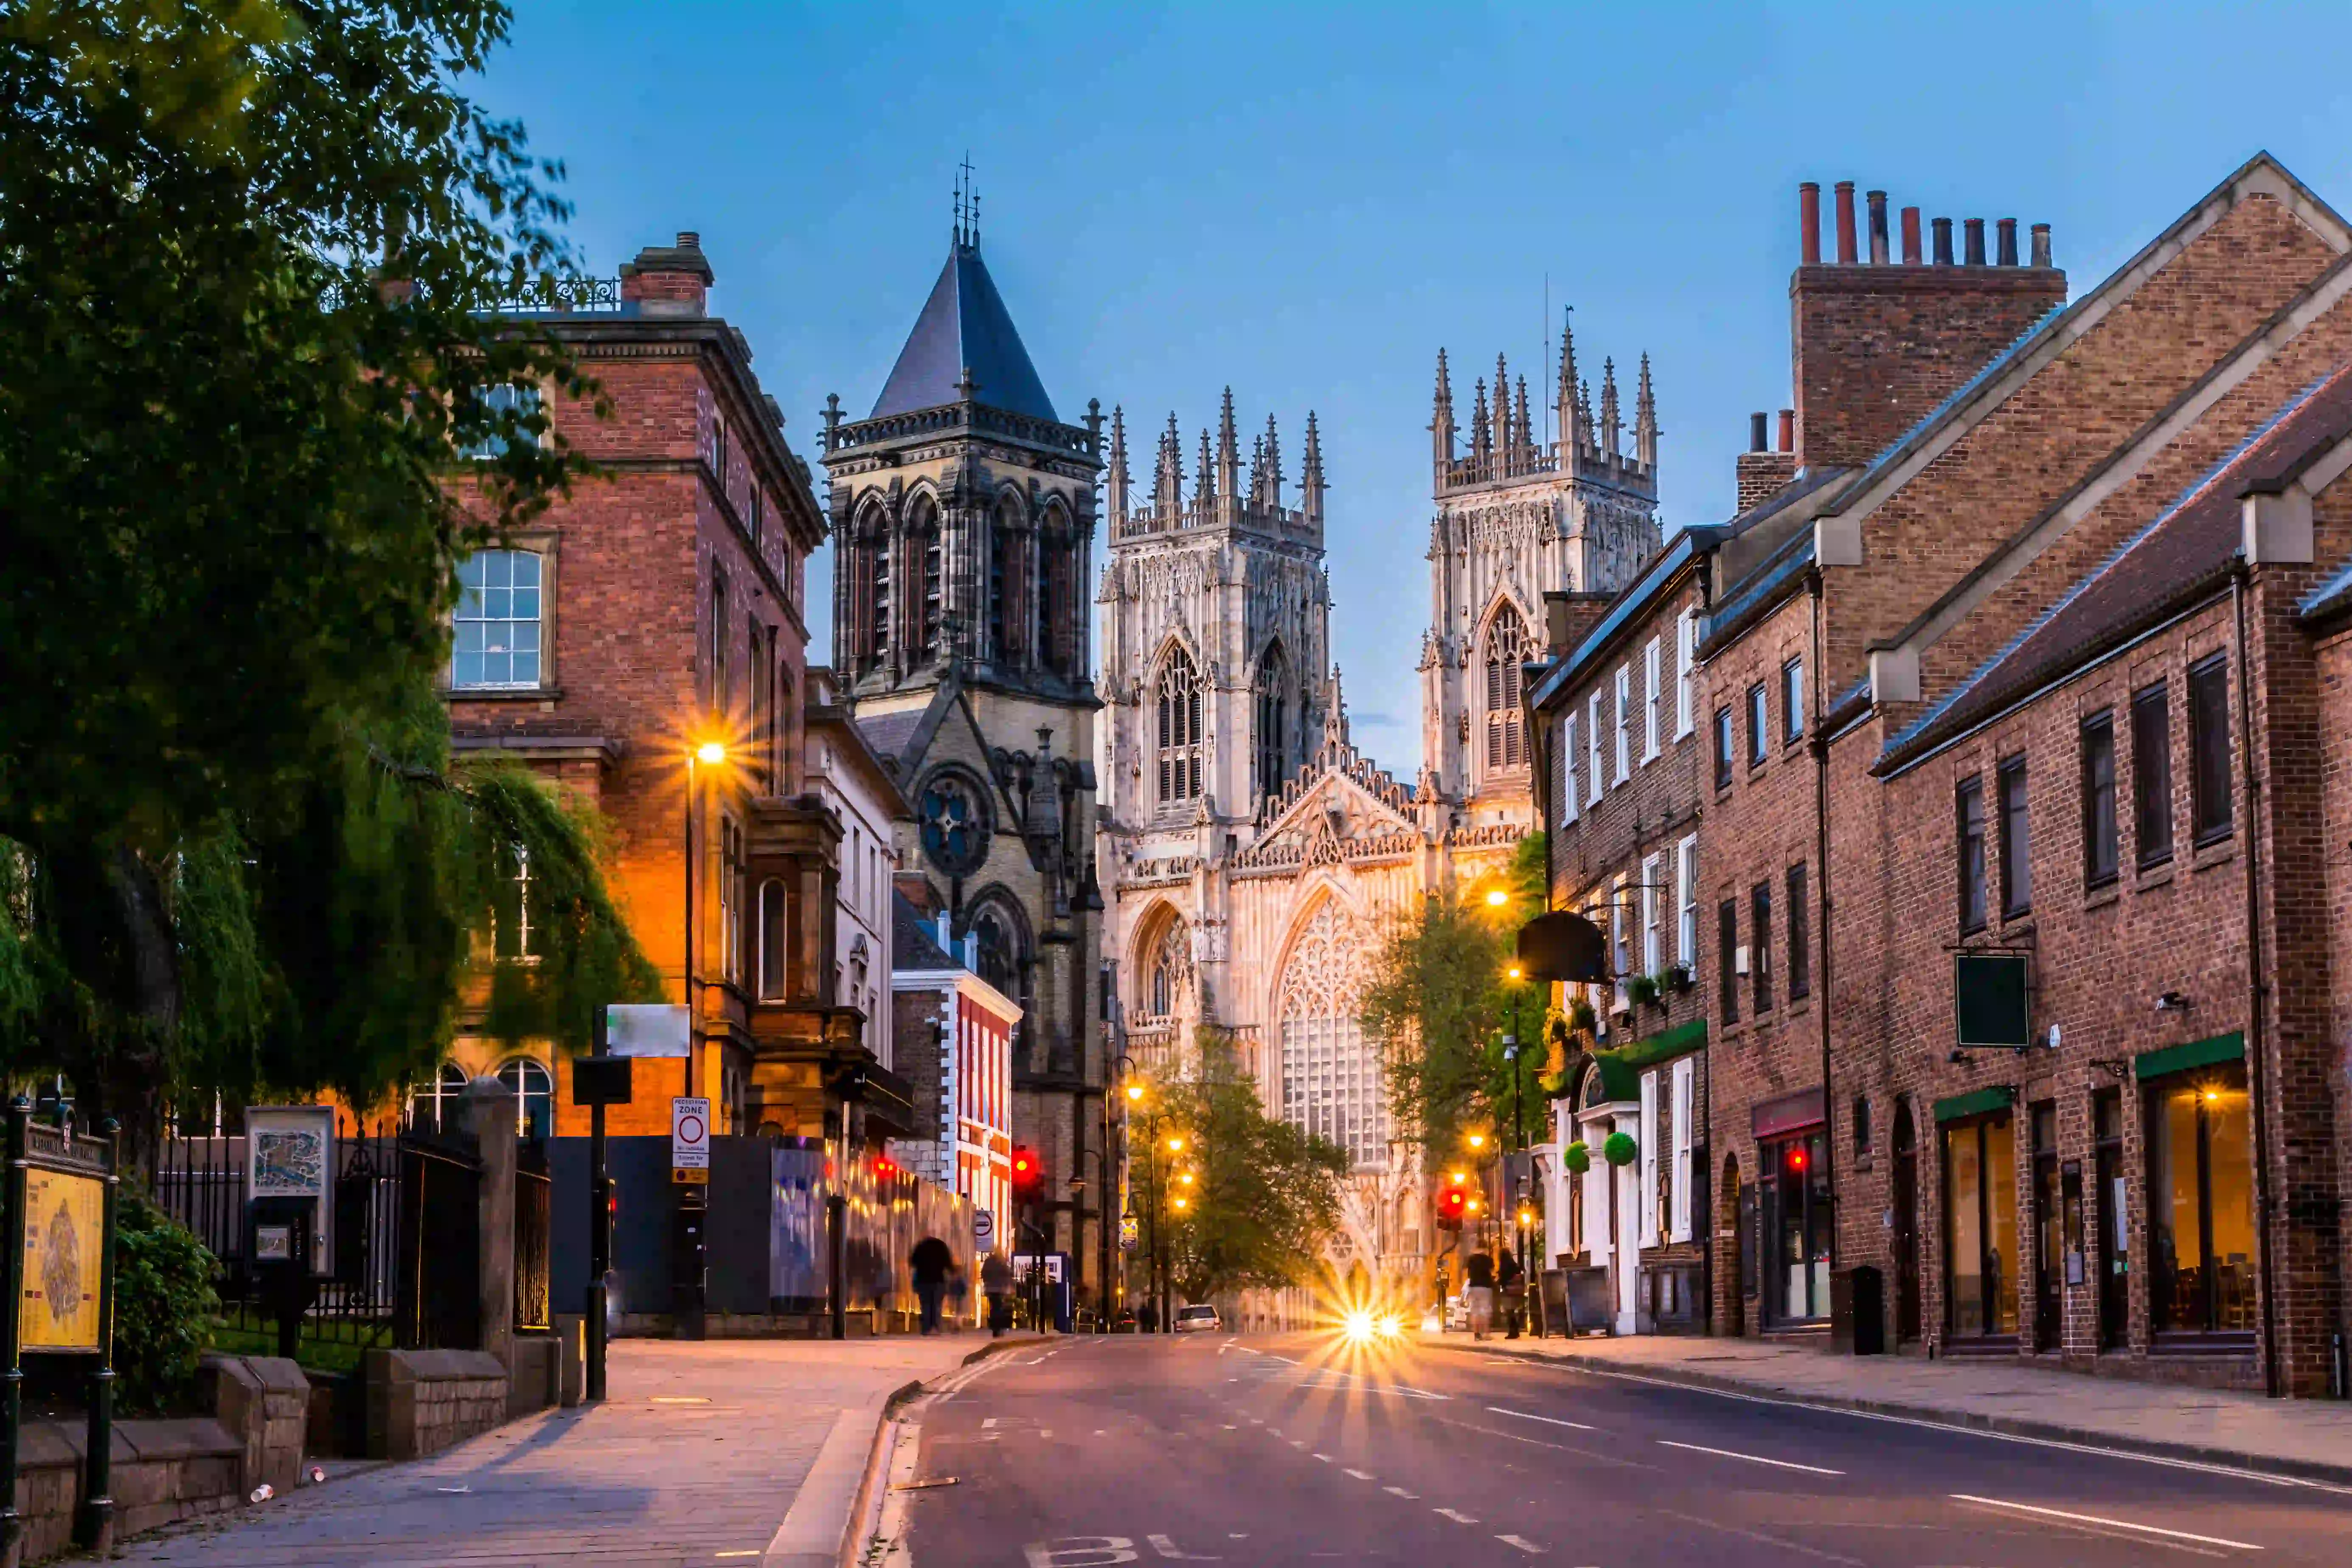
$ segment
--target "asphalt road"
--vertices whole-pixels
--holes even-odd
[[[919,1568],[1084,1568],[1119,1563],[1517,1564],[1538,1556],[1577,1568],[1645,1568],[1691,1564],[1845,1564],[1859,1568],[2136,1568],[2209,1557],[2262,1568],[2352,1563],[2352,1491],[2230,1471],[1423,1349],[1351,1350],[1327,1337],[1068,1339],[1047,1352],[1019,1352],[925,1413],[904,1542]]]

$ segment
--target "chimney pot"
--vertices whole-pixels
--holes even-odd
[[[1972,217],[1965,220],[1965,239],[1964,264],[1969,266],[1986,266],[1984,219]]]
[[[1952,221],[1949,217],[1937,217],[1933,222],[1933,261],[1938,265],[1952,265],[1954,261]]]
[[[2004,218],[1998,221],[1998,266],[2013,267],[2018,266],[2017,230],[2017,219]]]
[[[2053,267],[2051,238],[2051,226],[2045,222],[2031,226],[2031,265],[2041,269]]]
[[[698,231],[678,231],[677,237],[677,248],[686,250],[699,250],[699,239]]]
[[[1857,253],[1853,181],[1840,181],[1834,187],[1837,236],[1836,261],[1841,265],[1853,265],[1857,259]]]
[[[1905,265],[1916,266],[1922,263],[1921,233],[1921,209],[1916,206],[1906,206],[1901,210],[1902,260]]]
[[[1790,408],[1783,408],[1778,412],[1778,451],[1784,453],[1792,453],[1794,446],[1794,411]]]
[[[1889,260],[1889,239],[1887,219],[1886,193],[1883,191],[1867,192],[1870,239],[1870,259],[1873,265],[1885,265]]]
[[[1820,184],[1816,182],[1802,182],[1800,186],[1801,265],[1818,265],[1821,259],[1820,212]]]
[[[1749,437],[1750,441],[1749,451],[1756,453],[1767,451],[1767,431],[1768,416],[1764,412],[1759,411],[1751,414]]]

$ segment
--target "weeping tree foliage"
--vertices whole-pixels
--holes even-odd
[[[69,1073],[81,1097],[141,1125],[176,1085],[335,1087],[366,1099],[431,1059],[450,1030],[455,994],[520,844],[530,858],[541,962],[493,985],[494,1026],[577,1038],[597,987],[644,977],[594,876],[595,836],[579,816],[508,769],[452,765],[436,700],[458,559],[535,516],[585,469],[533,403],[494,395],[517,384],[595,402],[594,391],[559,347],[490,308],[570,271],[556,165],[531,157],[520,126],[487,116],[462,90],[507,35],[508,8],[488,0],[25,0],[0,14],[0,1068]]]
[[[1541,1125],[1546,1100],[1538,1079],[1546,1068],[1546,1037],[1560,1021],[1548,1010],[1548,986],[1508,979],[1519,928],[1543,910],[1545,841],[1539,833],[1520,842],[1509,865],[1494,877],[1459,889],[1456,897],[1437,896],[1397,919],[1381,936],[1359,1014],[1366,1035],[1380,1042],[1395,1123],[1420,1141],[1425,1169],[1434,1170],[1456,1158],[1468,1131],[1508,1131],[1512,1125],[1515,1080],[1530,1135]],[[1515,1061],[1506,1058],[1502,1037],[1511,1025],[1516,1002],[1522,1048]],[[1499,908],[1486,900],[1493,887],[1507,894]]]
[[[1228,1034],[1204,1026],[1195,1031],[1197,1070],[1190,1077],[1155,1089],[1159,1138],[1145,1136],[1145,1122],[1134,1121],[1130,1190],[1139,1210],[1159,1194],[1162,1240],[1177,1288],[1192,1301],[1245,1287],[1276,1288],[1308,1281],[1339,1219],[1339,1184],[1349,1167],[1345,1151],[1284,1121],[1268,1116]],[[1186,1148],[1173,1154],[1163,1146],[1171,1131],[1181,1132]],[[1180,1193],[1187,1202],[1181,1212],[1172,1204]]]

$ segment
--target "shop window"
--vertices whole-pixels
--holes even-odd
[[[1830,1247],[1833,1219],[1825,1172],[1826,1131],[1818,1129],[1797,1136],[1764,1142],[1759,1151],[1764,1174],[1762,1198],[1764,1306],[1768,1325],[1778,1326],[1823,1320],[1829,1313]]]
[[[2084,860],[2085,887],[2097,888],[2115,881],[2117,874],[2118,849],[2113,714],[2104,711],[2084,721],[2081,732]]]
[[[2034,1338],[2037,1348],[2045,1351],[2058,1347],[2062,1331],[2063,1208],[2056,1107],[2052,1101],[2035,1104],[2031,1110],[2035,1297],[2037,1304]]]
[[[1955,1340],[2013,1334],[2017,1328],[2016,1270],[2018,1246],[2014,1131],[2011,1115],[2005,1113],[1948,1124],[1943,1129],[1947,1331]]]
[[[2230,774],[2231,750],[2229,731],[2229,698],[2225,657],[2218,653],[2192,667],[2189,672],[2192,782],[2192,835],[2199,847],[2227,837],[2233,827]]]
[[[2251,1121],[2245,1063],[2241,1061],[2158,1079],[2147,1089],[2145,1131],[2148,1171],[2150,1319],[2156,1332],[2251,1332],[2254,1327],[2255,1305]]]
[[[1973,776],[1962,780],[1956,789],[1958,912],[1959,929],[1964,932],[1980,930],[1986,922],[1985,826],[1981,780]]]
[[[2124,1347],[2127,1338],[2129,1268],[2129,1206],[2126,1193],[2122,1098],[2120,1089],[2105,1089],[2094,1095],[2092,1118],[2095,1141],[2095,1201],[2097,1210],[2100,1346],[2104,1350]]]
[[[2167,685],[2160,681],[2134,694],[2131,707],[2133,784],[2137,860],[2143,869],[2168,860],[2172,852],[2171,762]]]
[[[1997,771],[2000,822],[2000,838],[2001,909],[2005,920],[2029,913],[2032,906],[2031,849],[2027,770],[2023,757],[2015,757],[2001,763]]]

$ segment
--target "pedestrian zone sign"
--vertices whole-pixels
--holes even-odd
[[[709,1152],[710,1100],[699,1097],[677,1097],[673,1099],[672,1138],[673,1182],[687,1184],[707,1184],[709,1179]]]

